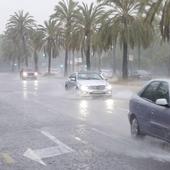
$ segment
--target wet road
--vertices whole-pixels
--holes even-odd
[[[71,91],[69,92],[64,90],[64,79],[41,78],[37,81],[20,81],[18,76],[14,74],[0,74],[0,153],[0,170],[89,170],[164,170],[170,170],[170,145],[162,141],[148,137],[141,141],[137,141],[131,138],[129,130],[129,125],[127,116],[128,112],[128,99],[137,88],[117,85],[113,85],[113,99],[105,98],[80,98]]]

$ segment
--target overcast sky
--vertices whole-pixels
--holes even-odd
[[[42,24],[45,19],[46,21],[49,17],[54,11],[54,7],[58,2],[60,0],[0,0],[0,33],[2,33],[5,29],[5,25],[7,22],[10,16],[11,15],[15,12],[21,10],[23,10],[30,13],[30,15],[34,16],[34,19],[39,22],[38,23]],[[86,2],[86,3],[95,2],[95,0],[85,0],[83,1]],[[81,2],[82,0],[78,0]]]

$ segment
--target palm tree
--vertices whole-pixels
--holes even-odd
[[[2,59],[8,63],[12,64],[11,65],[12,71],[14,71],[14,64],[16,60],[17,56],[17,52],[15,44],[11,38],[6,34],[8,33],[6,33],[0,36],[0,43],[1,41],[0,47],[1,55]]]
[[[92,2],[89,6],[87,4],[83,3],[81,4],[83,5],[79,5],[79,14],[78,12],[76,19],[77,17],[77,22],[78,26],[77,26],[80,31],[79,31],[82,36],[82,46],[85,46],[85,50],[86,60],[87,70],[90,70],[91,68],[90,55],[91,57],[92,40],[94,35],[95,35],[100,24],[102,19],[103,19],[103,12],[104,14],[103,7],[100,5],[95,6]]]
[[[43,46],[44,41],[43,43],[43,41],[44,35],[42,31],[36,28],[37,29],[32,30],[30,36],[30,45],[32,49],[33,53],[34,61],[34,66],[36,71],[38,71],[38,51],[39,53]]]
[[[76,2],[73,0],[63,0],[59,1],[58,5],[55,6],[55,13],[50,17],[53,19],[60,22],[63,27],[64,46],[65,50],[65,54],[64,71],[64,72],[65,77],[68,73],[68,55],[70,47],[71,42],[71,38],[72,32],[74,29],[75,17],[77,12],[77,8],[78,2]]]
[[[103,2],[107,7],[108,5],[108,23],[107,25],[112,32],[113,43],[114,45],[118,43],[121,45],[119,46],[123,48],[123,52],[122,73],[122,77],[125,79],[129,78],[128,77],[128,49],[129,47],[133,48],[137,45],[139,45],[144,44],[145,40],[143,39],[148,35],[147,31],[143,22],[141,10],[143,5],[144,4],[140,2],[142,1],[130,0],[98,0],[98,2]]]
[[[163,40],[168,41],[170,40],[170,0],[160,0],[158,1],[148,0],[148,6],[150,6],[149,10],[147,11],[146,20],[148,22],[152,25],[156,18],[156,21],[160,19],[160,23],[159,24],[161,33]],[[161,19],[160,17],[161,15]]]
[[[35,21],[34,21],[32,16],[27,12],[28,13],[25,13],[22,11],[17,12],[19,13],[15,12],[10,18],[7,24],[7,31],[12,32],[15,37],[18,41],[18,45],[20,48],[20,52],[22,48],[22,52],[21,52],[23,56],[25,61],[25,65],[28,66],[28,62],[27,47],[27,42],[29,38],[29,33],[31,29],[35,26]]]
[[[43,44],[46,54],[47,52],[48,58],[48,72],[50,75],[51,71],[51,62],[52,58],[53,58],[57,55],[58,51],[58,49],[60,46],[60,40],[58,38],[60,34],[59,29],[59,24],[56,23],[56,21],[49,20],[44,22],[44,26],[40,26],[40,30],[42,31],[44,35],[44,40],[43,38],[44,44],[44,46]]]
[[[3,52],[5,52],[5,49],[9,51],[11,51],[12,48],[13,50],[13,54],[12,57],[13,55],[12,59],[14,64],[15,60],[17,60],[18,71],[19,69],[20,71],[21,57],[21,53],[20,42],[13,31],[14,30],[8,30],[5,32],[3,44],[4,46],[5,44],[6,48],[3,47]]]

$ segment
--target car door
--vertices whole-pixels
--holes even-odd
[[[154,93],[157,89],[159,86],[160,82],[158,81],[153,81],[142,90],[139,94],[135,100],[136,102],[134,103],[135,111],[135,112],[137,115],[138,122],[142,131],[146,133],[151,134],[151,123],[150,125],[152,109],[154,105],[155,98]]]
[[[155,104],[154,105],[151,111],[151,130],[153,135],[161,138],[166,139],[170,138],[170,108],[167,106],[162,106]],[[155,103],[157,99],[166,99],[168,102],[169,104],[169,86],[168,82],[166,82],[162,81],[159,86],[156,92],[155,93]]]

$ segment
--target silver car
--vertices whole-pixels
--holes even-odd
[[[84,96],[95,95],[107,95],[111,96],[112,94],[112,87],[101,75],[97,73],[87,72],[80,72],[78,73],[74,73],[70,75],[68,79],[65,83],[65,89],[67,90],[73,88],[78,90],[80,94]]]

